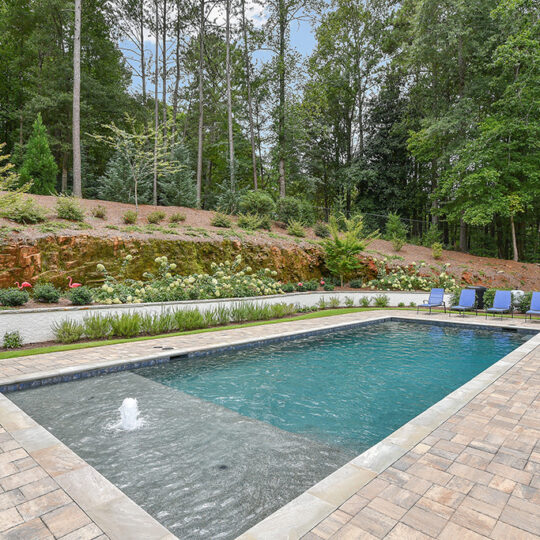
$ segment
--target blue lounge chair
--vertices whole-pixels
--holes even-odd
[[[511,292],[507,291],[497,290],[494,298],[493,307],[486,309],[486,319],[489,312],[494,314],[500,313],[502,319],[502,314],[507,312],[511,312],[513,317],[512,303],[512,299]]]
[[[478,310],[475,306],[476,296],[476,291],[473,289],[463,289],[461,292],[458,305],[451,306],[451,310],[454,310],[462,313],[463,317],[465,311],[470,311],[474,310],[477,315]]]
[[[540,292],[533,292],[531,302],[530,309],[525,313],[530,315],[530,320],[532,320],[532,315],[536,315],[540,316]]]
[[[421,304],[417,305],[417,314],[420,307],[424,307],[429,308],[429,313],[431,313],[432,308],[444,306],[444,311],[446,314],[446,308],[444,300],[444,288],[432,288],[430,294],[429,299]]]

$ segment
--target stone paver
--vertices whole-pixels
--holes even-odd
[[[442,538],[540,538],[540,340],[533,338],[535,345],[519,353],[514,352],[472,381],[448,396],[443,407],[436,405],[377,445],[268,518],[268,523],[277,531],[284,523],[291,530],[301,530],[298,520],[310,523],[305,539]],[[95,519],[113,523],[116,510],[132,512],[128,498],[120,499],[101,483],[100,476],[75,455],[67,457],[50,441],[40,444],[44,436],[29,436],[19,424],[19,439],[10,438],[8,430],[20,421],[17,411],[0,417],[0,447],[0,523],[5,529],[0,535],[13,538],[106,538]],[[304,332],[330,326],[391,317],[416,319],[412,312],[392,310],[349,314],[320,319],[284,322],[270,325],[167,338],[95,348],[0,360],[0,385],[163,356]],[[111,527],[112,535],[120,537],[126,526],[131,526],[130,534],[146,534],[144,521],[134,520]],[[500,326],[500,320],[452,317],[452,322],[465,325],[476,322],[488,326]],[[93,514],[76,502],[83,495],[90,498]],[[504,326],[525,326],[521,320],[504,320]],[[33,450],[28,454],[19,440],[26,440]],[[431,320],[448,320],[448,316],[432,315]],[[111,498],[98,505],[102,493]],[[251,539],[259,537],[249,531],[243,537]],[[264,538],[285,538],[277,532]]]
[[[339,515],[344,524],[329,536],[320,534],[322,522],[303,538],[307,540],[351,538],[360,539],[368,534],[376,538],[437,538],[443,540],[491,539],[496,540],[527,540],[540,539],[540,479],[538,470],[540,446],[540,344],[527,355],[403,456],[339,507],[332,515]],[[381,504],[382,499],[390,500],[392,506]],[[376,509],[380,514],[368,513],[368,509]],[[336,527],[338,522],[334,519],[331,523]]]
[[[73,538],[85,538],[89,540],[99,537],[107,538],[102,531],[69,496],[4,428],[0,427],[0,439],[11,444],[2,446],[11,450],[5,451],[0,450],[0,461],[9,462],[15,469],[5,469],[0,475],[0,489],[4,490],[0,495],[0,538],[7,540],[28,540],[49,539],[65,537],[69,532]],[[18,472],[17,465],[25,461],[25,472]],[[91,525],[92,529],[87,528]]]

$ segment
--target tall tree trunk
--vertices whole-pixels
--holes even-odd
[[[513,215],[510,216],[511,232],[512,247],[513,253],[513,260],[517,262],[519,260],[519,256],[517,243],[516,236],[516,230],[515,226],[514,217]]]
[[[248,46],[247,28],[245,12],[245,0],[241,0],[242,22],[242,26],[244,49],[245,73],[247,90],[248,112],[248,121],[250,133],[250,139],[252,159],[253,179],[254,189],[258,190],[257,164],[255,140],[253,117],[253,111],[251,91],[251,65]]]
[[[62,166],[61,187],[61,191],[62,193],[66,193],[68,188],[68,153],[64,151],[62,158]]]
[[[154,113],[154,152],[153,175],[153,204],[157,206],[157,164],[159,120],[158,116],[159,114],[158,92],[159,80],[159,5],[158,0],[155,0],[155,81],[154,96],[155,100]]]
[[[162,96],[163,118],[163,133],[164,139],[163,143],[166,148],[167,145],[167,70],[167,45],[166,41],[167,37],[167,0],[163,0],[162,36]]]
[[[278,59],[279,81],[279,100],[278,123],[278,148],[279,170],[279,188],[280,198],[285,197],[286,193],[285,160],[285,141],[286,137],[285,132],[285,55],[286,42],[286,11],[285,0],[279,0],[279,54]]]
[[[147,100],[146,79],[145,48],[144,25],[144,0],[140,0],[140,10],[139,15],[140,19],[139,36],[141,47],[140,63],[141,67],[142,98],[143,102],[143,106],[145,106]]]
[[[231,191],[235,192],[235,164],[234,147],[233,124],[232,106],[231,83],[230,41],[230,22],[231,0],[226,0],[226,85],[227,103],[228,125],[229,158],[230,186]]]
[[[467,225],[461,217],[460,222],[459,247],[460,251],[463,252],[467,252],[468,248],[467,235]]]
[[[175,82],[173,98],[173,111],[172,109],[173,118],[171,128],[172,143],[176,143],[176,132],[177,130],[176,125],[178,109],[178,97],[180,77],[180,7],[181,1],[177,0],[177,10],[176,33],[175,61],[176,65]]]
[[[81,64],[80,60],[81,42],[81,0],[75,0],[75,19],[74,32],[73,55],[73,117],[72,121],[73,157],[73,194],[78,197],[82,197],[81,164],[80,125],[80,110]]]
[[[197,186],[196,203],[199,208],[201,205],[202,183],[203,151],[203,140],[204,118],[204,90],[203,86],[204,66],[204,46],[205,24],[205,0],[200,0],[200,8],[199,59],[198,73],[199,79],[199,115],[198,138],[197,172]]]
[[[259,119],[260,118],[259,113],[259,101],[255,99],[255,120],[257,128],[257,142],[259,158],[259,173],[260,183],[262,187],[264,184],[264,173],[262,157],[262,150],[260,122]]]

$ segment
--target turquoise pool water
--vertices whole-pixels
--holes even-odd
[[[361,452],[368,448],[469,380],[517,347],[527,338],[516,333],[403,322],[389,322],[313,337],[204,358],[194,358],[156,368],[139,370],[138,374],[181,391],[228,408],[242,415],[268,423],[287,431],[300,434],[321,442]]]
[[[306,490],[520,345],[527,338],[515,333],[476,330],[426,324],[390,322],[213,356],[180,360],[170,364],[11,393],[10,398],[182,540],[231,540]],[[137,398],[144,424],[139,430],[126,432],[113,428],[119,417],[118,408],[125,397]]]

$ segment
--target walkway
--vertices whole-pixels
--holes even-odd
[[[540,333],[519,349],[407,425],[352,462],[241,536],[246,539],[273,538],[337,539],[408,538],[516,538],[540,538]],[[7,397],[0,395],[0,537],[5,538],[120,538],[173,539],[172,535],[74,453],[16,407]],[[382,310],[181,336],[95,348],[0,360],[0,386],[145,360],[157,355],[165,356],[266,339],[392,316],[414,319],[417,315],[409,311]],[[499,320],[451,317],[456,324],[501,325]],[[522,320],[504,320],[504,326],[540,329],[539,324],[524,324]],[[448,321],[449,317],[436,314],[427,320]]]

